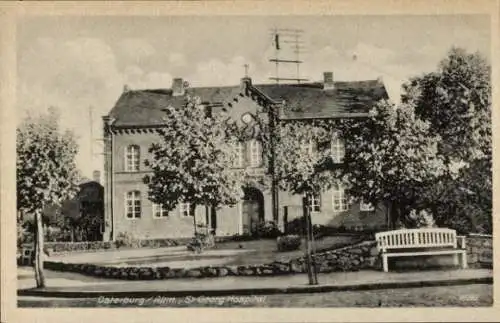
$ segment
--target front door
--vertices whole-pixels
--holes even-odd
[[[245,195],[243,199],[242,208],[243,225],[243,229],[244,233],[255,235],[258,224],[264,221],[263,195],[261,191],[255,188],[246,188],[245,191]]]

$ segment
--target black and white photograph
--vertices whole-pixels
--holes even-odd
[[[15,138],[15,213],[17,232],[15,274],[18,308],[491,308],[493,304],[493,207],[492,112],[493,16],[486,14],[302,14],[271,14],[99,15],[20,15],[16,20]]]

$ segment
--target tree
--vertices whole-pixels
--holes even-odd
[[[276,174],[281,188],[293,194],[303,196],[302,203],[304,214],[304,222],[306,230],[306,259],[308,264],[309,284],[317,284],[317,277],[312,273],[311,240],[311,224],[309,202],[313,196],[329,189],[338,182],[339,172],[335,169],[330,148],[330,143],[335,134],[334,122],[316,120],[300,122],[282,122],[279,126],[279,138],[276,148]]]
[[[460,48],[452,48],[446,57],[439,64],[437,71],[413,78],[403,86],[402,102],[411,103],[415,108],[416,115],[421,119],[429,122],[433,132],[437,133],[441,136],[440,151],[449,161],[471,161],[475,159],[491,158],[491,68],[485,59],[478,53],[471,54]]]
[[[150,198],[153,202],[161,204],[168,210],[172,210],[181,202],[189,203],[193,209],[200,204],[205,206],[207,218],[211,209],[226,205],[236,204],[242,196],[242,174],[232,169],[231,166],[236,157],[234,148],[237,138],[232,131],[233,127],[228,124],[228,116],[222,112],[212,114],[200,104],[199,100],[186,96],[186,103],[181,107],[168,106],[165,110],[164,127],[158,130],[161,140],[150,147],[151,159],[146,161],[146,165],[150,167],[154,174],[145,176],[144,181],[148,185]],[[193,221],[196,234],[196,215]]]
[[[421,119],[430,123],[431,131],[440,135],[439,152],[450,170],[455,164],[461,166],[459,177],[449,174],[429,188],[424,201],[434,209],[437,223],[455,228],[461,231],[482,231],[491,232],[492,190],[492,173],[491,169],[492,157],[491,110],[491,68],[487,61],[478,53],[471,54],[460,48],[452,48],[446,57],[440,63],[436,71],[411,79],[403,88],[402,102],[414,104],[416,115]]]
[[[45,281],[43,271],[43,237],[42,212],[49,205],[60,205],[62,201],[72,197],[76,193],[79,174],[76,167],[75,158],[77,151],[77,145],[73,134],[69,131],[61,132],[58,122],[59,116],[57,109],[51,108],[47,114],[36,117],[27,116],[17,129],[17,160],[16,165],[17,175],[17,208],[21,213],[35,214],[35,274],[37,287],[45,287]]]
[[[439,136],[435,136],[431,131],[430,124],[415,117],[414,108],[411,104],[404,104],[397,106],[387,101],[380,101],[370,112],[370,116],[365,119],[351,119],[340,122],[339,129],[346,142],[345,157],[343,167],[343,171],[347,184],[349,195],[361,198],[366,202],[374,205],[382,204],[386,207],[389,225],[394,228],[398,222],[408,223],[408,216],[411,210],[420,206],[419,202],[421,193],[445,171],[445,166],[441,157],[438,153]]]

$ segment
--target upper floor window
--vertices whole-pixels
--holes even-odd
[[[260,141],[256,140],[251,140],[250,143],[250,165],[253,167],[257,167],[261,165],[262,163],[262,146]]]
[[[131,191],[126,193],[125,203],[125,207],[126,217],[130,219],[139,218],[141,217],[141,199],[140,192],[138,191]]]
[[[244,146],[242,142],[238,142],[235,144],[236,156],[234,162],[234,166],[237,167],[243,167],[244,159]]]
[[[184,216],[194,216],[194,208],[190,206],[192,205],[189,203],[180,203],[180,214]]]
[[[334,186],[333,190],[332,191],[332,207],[334,212],[340,212],[345,211],[348,209],[348,205],[347,200],[344,189],[339,183],[338,185]]]
[[[307,141],[302,141],[301,144],[300,148],[303,154],[308,154],[306,155],[312,156],[314,152],[314,141],[312,140],[305,140]]]
[[[320,212],[321,210],[321,196],[319,193],[315,193],[311,195],[310,194],[309,204],[311,208],[311,212],[314,213]]]
[[[153,217],[155,218],[159,218],[168,217],[168,211],[162,204],[154,203],[153,204]]]
[[[125,170],[128,171],[139,171],[140,161],[140,147],[136,145],[131,145],[126,148],[125,161]]]
[[[343,140],[336,134],[335,134],[332,139],[331,144],[331,156],[334,162],[339,163],[343,162],[343,161],[345,154],[345,148]]]

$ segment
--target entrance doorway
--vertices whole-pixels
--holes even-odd
[[[212,207],[214,206],[210,207],[209,212],[206,216],[205,222],[207,225],[207,229],[211,234],[216,235],[217,225],[217,212],[216,207]]]
[[[258,189],[253,187],[249,187],[244,189],[244,197],[242,203],[242,209],[243,231],[245,233],[254,235],[256,231],[259,224],[260,223],[264,222],[264,200],[263,193]]]

